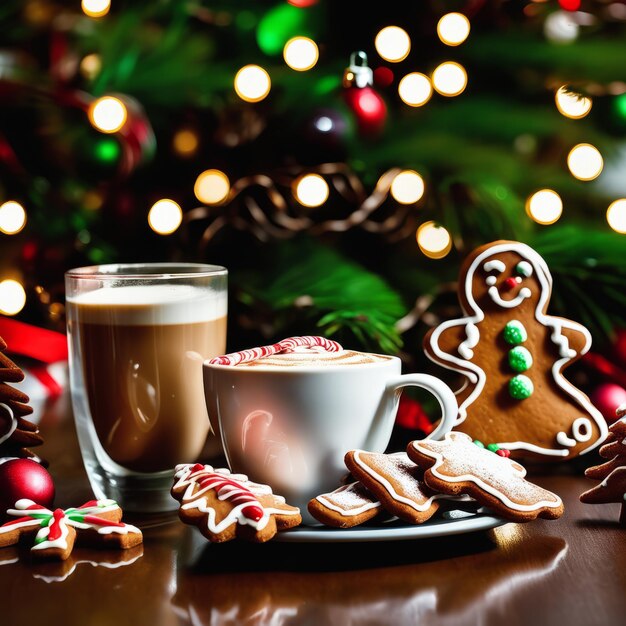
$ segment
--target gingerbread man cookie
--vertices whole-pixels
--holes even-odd
[[[33,558],[65,560],[70,556],[78,534],[80,542],[98,547],[108,547],[127,549],[142,543],[142,533],[137,527],[121,522],[122,511],[115,501],[111,500],[90,501],[76,508],[50,510],[27,499],[17,501],[14,509],[8,509],[7,514],[18,518],[0,526],[0,547],[15,545],[22,536],[36,535],[31,550]]]
[[[308,510],[315,519],[327,525],[339,528],[350,528],[364,523],[377,516],[381,510],[381,503],[358,481],[340,487],[333,492],[319,495],[308,503]]]
[[[465,315],[461,318],[444,322],[429,332],[424,341],[425,351],[431,360],[464,376],[466,385],[456,393],[460,408],[454,429],[468,433],[472,438],[510,450],[514,457],[538,457],[547,460],[569,459],[594,449],[607,435],[606,422],[585,394],[564,378],[563,371],[589,350],[592,339],[587,329],[575,322],[546,314],[551,293],[552,279],[547,265],[541,256],[527,245],[518,242],[498,241],[478,248],[464,261],[459,278],[459,299]]]
[[[193,464],[181,464],[176,467],[175,482],[171,490],[172,496],[180,502],[179,517],[185,523],[197,526],[203,535],[213,542],[225,542],[237,537],[256,542],[265,542],[272,538],[278,531],[294,527],[302,523],[299,509],[286,504],[283,497],[273,494],[270,486],[258,484],[248,480],[247,476],[240,474],[232,474],[226,469],[214,469],[211,465]]]
[[[520,522],[530,521],[540,517],[554,520],[563,514],[563,503],[557,495],[524,479],[526,470],[518,463],[506,457],[500,456],[475,444],[469,436],[460,432],[447,433],[443,441],[424,440],[411,442],[407,448],[407,455],[424,470],[424,481],[431,489],[452,495],[467,494],[505,518]]]

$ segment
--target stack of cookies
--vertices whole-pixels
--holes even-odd
[[[324,524],[340,528],[351,528],[385,513],[411,523],[420,524],[431,518],[445,500],[462,501],[474,500],[504,518],[518,522],[532,521],[538,517],[556,519],[563,514],[563,503],[557,495],[525,480],[526,471],[519,463],[475,444],[469,436],[460,432],[451,432],[441,441],[428,440],[410,442],[405,453],[385,454],[356,450],[346,453],[345,462],[355,481],[332,492],[320,495],[309,502],[308,509],[313,517]]]

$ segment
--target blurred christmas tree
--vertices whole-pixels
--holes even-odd
[[[323,333],[369,349],[397,352],[404,345],[407,359],[421,359],[420,335],[456,306],[453,283],[462,256],[477,245],[500,237],[525,241],[545,256],[555,275],[554,310],[587,324],[600,344],[626,323],[626,208],[626,80],[626,4],[588,0],[542,0],[535,2],[488,0],[413,2],[394,0],[373,6],[351,0],[196,1],[34,0],[5,0],[0,8],[0,231],[0,311],[40,324],[63,324],[63,271],[71,266],[118,261],[193,260],[224,264],[231,271],[230,349],[296,333]]]

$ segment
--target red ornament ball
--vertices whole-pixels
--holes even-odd
[[[559,4],[562,9],[568,11],[576,11],[580,8],[581,4],[581,0],[559,0]]]
[[[616,409],[621,405],[626,403],[626,390],[622,387],[613,383],[603,383],[596,388],[591,395],[591,399],[593,403],[602,414],[609,424],[617,420]]]
[[[348,88],[344,93],[345,101],[354,113],[360,133],[365,136],[374,136],[380,134],[384,129],[387,117],[387,107],[383,98],[372,88],[368,86],[363,88],[353,87]]]
[[[394,80],[394,75],[393,71],[389,68],[384,66],[380,66],[374,70],[373,74],[374,78],[374,82],[376,86],[385,88],[390,86]]]
[[[24,498],[32,500],[36,503],[51,509],[54,500],[55,490],[52,478],[45,468],[35,461],[28,459],[13,459],[0,464],[0,515],[4,514],[6,510],[13,507],[17,501]]]

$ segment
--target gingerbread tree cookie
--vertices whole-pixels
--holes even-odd
[[[626,405],[622,405],[616,412],[621,419],[613,424],[609,429],[609,436],[599,452],[602,457],[610,460],[603,464],[588,468],[585,473],[587,477],[602,481],[598,485],[580,495],[581,502],[592,504],[617,502],[622,504],[619,521],[626,526]]]
[[[27,457],[32,458],[37,456],[27,448],[41,445],[44,439],[39,435],[37,426],[28,421],[23,417],[32,413],[32,408],[28,405],[29,399],[27,395],[13,387],[9,383],[21,382],[24,378],[22,370],[16,365],[3,353],[7,347],[6,343],[0,337],[0,457]]]
[[[547,460],[571,459],[596,447],[607,436],[606,422],[585,394],[564,378],[563,371],[588,351],[591,344],[590,332],[580,324],[563,318],[547,315],[553,280],[544,259],[527,245],[518,242],[498,241],[478,248],[464,261],[459,278],[459,299],[465,315],[461,318],[444,322],[429,332],[424,341],[425,351],[431,360],[463,375],[466,384],[458,391],[459,411],[455,428],[484,443],[510,450],[514,457],[538,457]]]
[[[226,468],[214,469],[211,465],[193,464],[181,464],[176,467],[175,481],[171,491],[172,496],[180,502],[179,517],[184,523],[197,526],[202,534],[212,542],[220,543],[239,538],[259,543],[268,541],[279,531],[298,526],[302,520],[299,509],[287,504],[282,496],[274,495],[270,486],[251,482],[244,474],[233,474]]]

